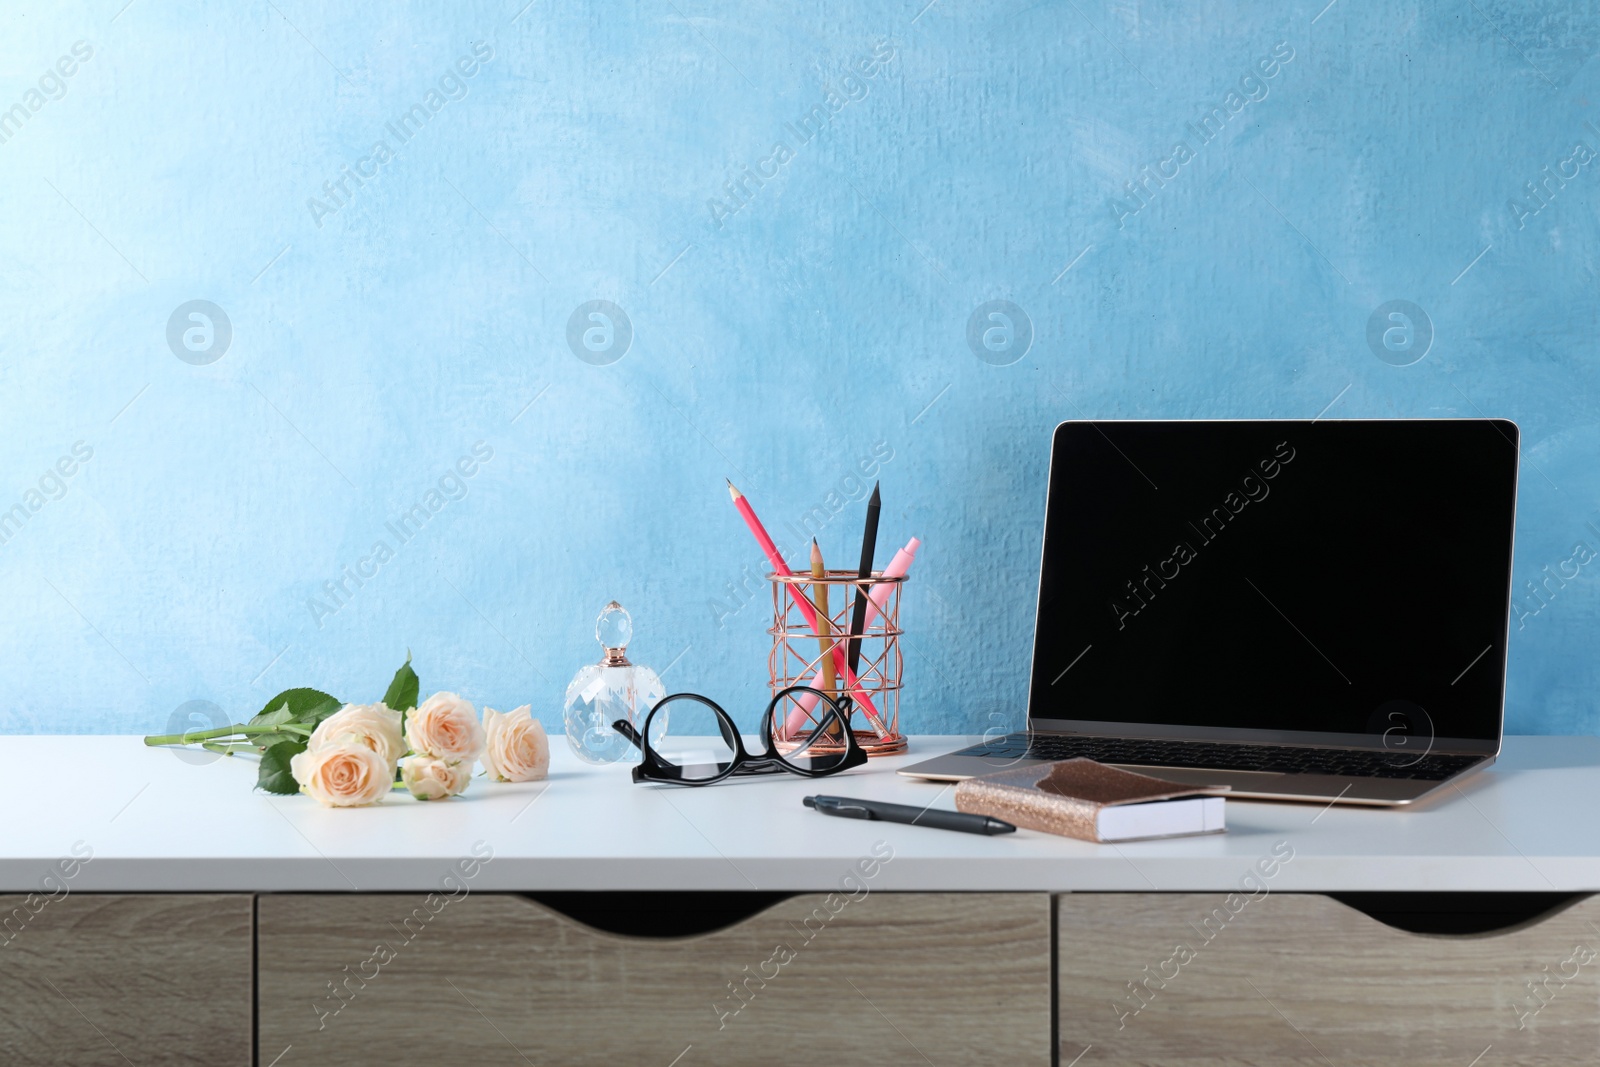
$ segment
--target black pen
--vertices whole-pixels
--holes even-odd
[[[994,835],[1015,832],[1016,826],[990,816],[843,797],[817,795],[803,797],[804,805],[821,813],[839,817],[892,822],[977,834]]]
[[[868,502],[857,578],[864,580],[872,577],[875,551],[881,506],[880,487],[876,482]],[[850,634],[854,637],[848,650],[848,665],[852,673],[858,673],[868,600],[868,587],[864,584],[858,584],[855,591]]]

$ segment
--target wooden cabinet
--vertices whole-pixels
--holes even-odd
[[[1407,932],[1327,896],[1124,893],[1059,895],[1038,893],[814,894],[728,903],[735,920],[709,933],[658,938],[606,933],[521,894],[301,894],[72,894],[52,902],[0,895],[0,1065],[129,1063],[302,1065],[400,1062],[497,1064],[826,1065],[1050,1063],[1053,1006],[1060,1064],[1184,1067],[1273,1064],[1548,1065],[1592,1062],[1600,1033],[1600,898],[1582,898],[1504,929],[1462,936]],[[681,908],[682,901],[637,895],[631,908]],[[556,902],[598,922],[610,903],[583,911],[570,900]],[[696,893],[705,910],[723,915],[722,903]],[[658,926],[639,913],[622,927]],[[1052,931],[1056,988],[1051,997]]]
[[[36,1064],[111,1067],[150,1063],[248,1067],[252,1062],[252,897],[246,894],[70,894],[43,904],[44,896],[0,895],[0,1062],[10,1067]]]
[[[1075,894],[1058,897],[1058,1017],[1061,1064],[1110,1065],[1155,1064],[1173,1067],[1352,1064],[1463,1067],[1472,1065],[1593,1063],[1600,1043],[1600,902],[1592,897],[1503,931],[1466,936],[1418,934],[1395,928],[1326,896],[1275,893],[1262,897],[1174,894]]]
[[[678,938],[627,937],[594,930],[523,896],[474,893],[453,901],[412,895],[278,895],[259,898],[260,1062],[266,1064],[292,1044],[295,1067],[399,1059],[417,1063],[576,1064],[861,1065],[902,1063],[1046,1065],[1050,1062],[1050,900],[1047,894],[868,894],[855,901],[841,895],[797,895],[714,933]]]

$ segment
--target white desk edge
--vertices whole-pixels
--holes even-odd
[[[1600,891],[1600,738],[1508,737],[1499,763],[1411,809],[1375,809],[1229,800],[1226,835],[1103,846],[1026,831],[991,838],[916,827],[830,818],[803,808],[800,797],[819,792],[952,808],[949,788],[899,777],[894,768],[972,742],[960,737],[913,737],[910,753],[846,775],[812,782],[791,776],[695,789],[632,785],[625,766],[591,769],[570,756],[560,738],[548,781],[506,786],[477,777],[464,797],[423,805],[401,794],[369,809],[326,810],[307,797],[269,797],[252,789],[257,768],[248,758],[220,758],[201,766],[127,736],[10,736],[2,739],[9,776],[0,863],[0,892],[36,892],[67,858],[72,892],[422,891],[436,889],[464,857],[491,852],[469,883],[472,891],[650,890],[819,891],[839,888],[865,856],[893,850],[870,882],[877,891],[1232,891],[1273,849],[1293,851],[1267,885],[1273,891]]]

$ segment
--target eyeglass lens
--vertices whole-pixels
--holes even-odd
[[[654,754],[685,782],[704,781],[724,773],[735,760],[735,750],[727,726],[708,703],[696,697],[685,697],[673,700],[653,713],[648,728],[648,740]]]
[[[792,768],[811,773],[826,773],[838,768],[848,755],[844,720],[824,701],[817,699],[816,695],[789,691],[778,698],[771,717],[770,742],[782,762]]]

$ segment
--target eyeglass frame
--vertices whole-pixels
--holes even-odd
[[[612,726],[641,752],[641,762],[632,768],[632,779],[635,784],[651,783],[696,786],[715,784],[730,778],[786,772],[810,778],[824,777],[867,764],[869,758],[849,726],[849,715],[832,696],[809,686],[792,684],[773,695],[761,719],[760,732],[766,739],[766,750],[762,756],[753,756],[745,748],[741,734],[731,717],[718,703],[703,695],[686,692],[671,694],[656,702],[645,719],[642,732],[625,719],[617,719]],[[707,706],[717,718],[722,737],[734,753],[726,768],[714,776],[698,779],[687,779],[681,776],[681,768],[660,757],[648,740],[650,726],[657,712],[675,700],[695,700]],[[805,769],[790,764],[778,750],[772,736],[773,717],[783,699],[794,692],[813,694],[828,707],[830,715],[836,718],[845,738],[845,753],[838,765],[823,770]],[[826,718],[814,728],[820,731],[828,728],[832,720]]]

